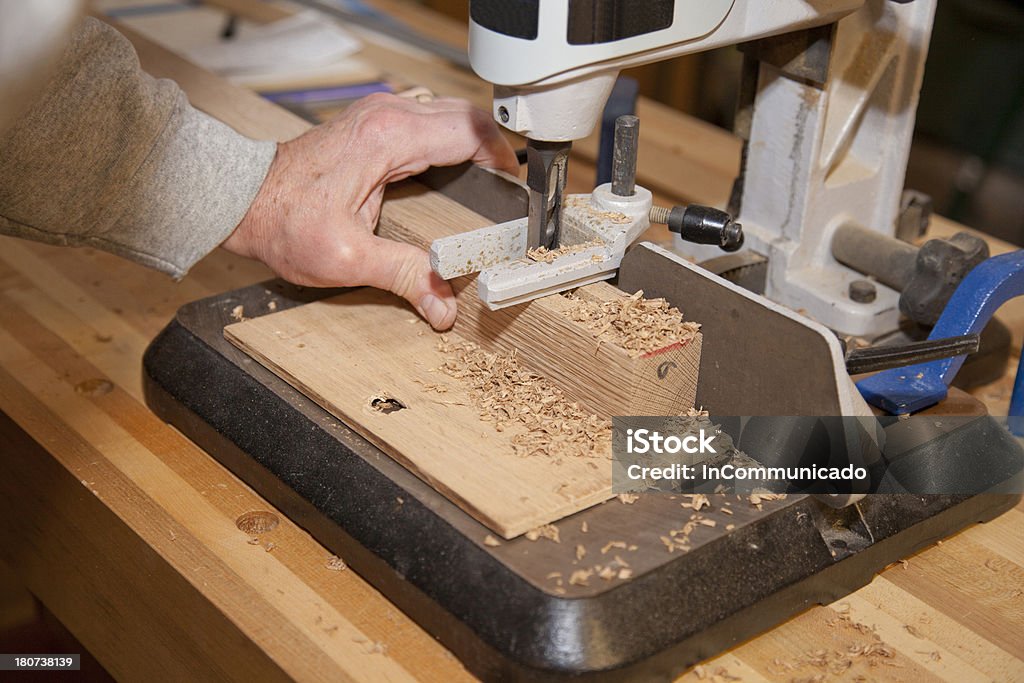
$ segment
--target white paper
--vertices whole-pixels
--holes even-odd
[[[297,69],[327,65],[352,55],[360,49],[360,42],[353,35],[314,12],[307,11],[267,25],[251,28],[234,39],[218,41],[190,48],[185,53],[190,61],[216,73],[224,75],[257,72],[265,74],[285,72]]]

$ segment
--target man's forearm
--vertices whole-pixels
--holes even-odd
[[[190,106],[178,87],[172,81],[154,80],[140,70],[132,45],[109,26],[89,18],[78,28],[50,84],[13,127],[0,136],[0,229],[2,233],[63,245],[95,246],[179,277],[231,234],[245,214],[262,183],[275,154],[276,143],[251,141]]]

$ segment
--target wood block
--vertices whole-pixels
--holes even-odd
[[[227,327],[227,338],[436,488],[464,510],[503,537],[510,538],[611,498],[610,453],[600,457],[519,456],[513,439],[525,433],[525,426],[498,431],[492,423],[482,422],[464,383],[432,370],[444,364],[435,333],[395,296],[372,290],[361,290]],[[578,304],[559,294],[493,313],[478,298],[473,276],[452,281],[461,307],[453,335],[497,352],[515,350],[521,363],[562,389],[568,397],[598,416],[678,414],[693,406],[701,344],[700,335],[638,356],[598,339],[595,332],[568,314]],[[384,204],[381,234],[423,246],[442,234],[488,225],[487,220],[439,194],[405,184]],[[579,297],[602,303],[628,297],[612,286],[601,283],[577,290]],[[406,407],[386,414],[370,407],[374,398],[396,398]],[[427,391],[425,385],[443,385],[444,393]]]
[[[363,288],[333,298],[229,326],[224,330],[227,338],[451,499],[468,513],[505,538],[511,538],[612,497],[609,457],[523,457],[517,454],[512,440],[526,428],[512,427],[499,432],[492,422],[483,422],[462,381],[433,370],[443,364],[445,357],[438,349],[439,337],[394,295]],[[396,398],[405,408],[387,413],[371,408],[373,398]],[[424,385],[444,387],[443,394]]]
[[[476,275],[452,279],[460,310],[453,331],[493,352],[515,350],[529,368],[554,382],[575,400],[602,417],[625,415],[674,415],[684,412],[694,404],[701,346],[700,334],[690,343],[674,344],[633,359],[622,348],[599,342],[591,330],[566,316],[572,304],[559,294],[491,312],[477,295]],[[382,211],[377,234],[426,248],[436,238],[491,225],[491,221],[442,195],[410,183],[391,189]],[[578,289],[579,296],[598,302],[613,301],[627,295],[604,282]]]

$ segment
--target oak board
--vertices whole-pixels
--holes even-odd
[[[512,441],[522,428],[498,431],[493,423],[481,421],[463,383],[434,370],[442,365],[445,357],[438,349],[439,336],[396,296],[370,289],[360,289],[325,300],[228,326],[224,332],[230,340],[451,499],[480,522],[507,539],[612,497],[610,460],[603,458],[572,458],[522,457],[516,454]],[[371,404],[381,398],[397,399],[405,408],[389,412],[376,411]],[[445,391],[428,390],[424,385],[440,385]]]

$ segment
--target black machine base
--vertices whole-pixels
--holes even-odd
[[[186,305],[148,349],[143,362],[147,404],[346,562],[449,648],[476,674],[488,680],[585,680],[665,679],[814,605],[832,601],[868,583],[880,569],[972,523],[986,521],[1013,507],[1020,497],[1005,495],[960,496],[877,494],[845,510],[833,510],[809,496],[794,495],[756,507],[736,503],[728,532],[724,523],[701,529],[689,553],[668,553],[657,538],[686,512],[671,495],[644,495],[631,506],[613,500],[560,521],[561,543],[521,538],[491,548],[482,542],[488,530],[350,429],[224,340],[222,332],[239,304],[248,318],[287,308],[338,293],[330,290],[303,290],[275,280]],[[628,556],[634,577],[627,581],[591,579],[586,586],[556,586],[549,576],[554,570],[569,576],[575,543],[596,545],[620,539],[639,547]],[[975,442],[979,448],[1020,449],[992,420],[979,420]]]

